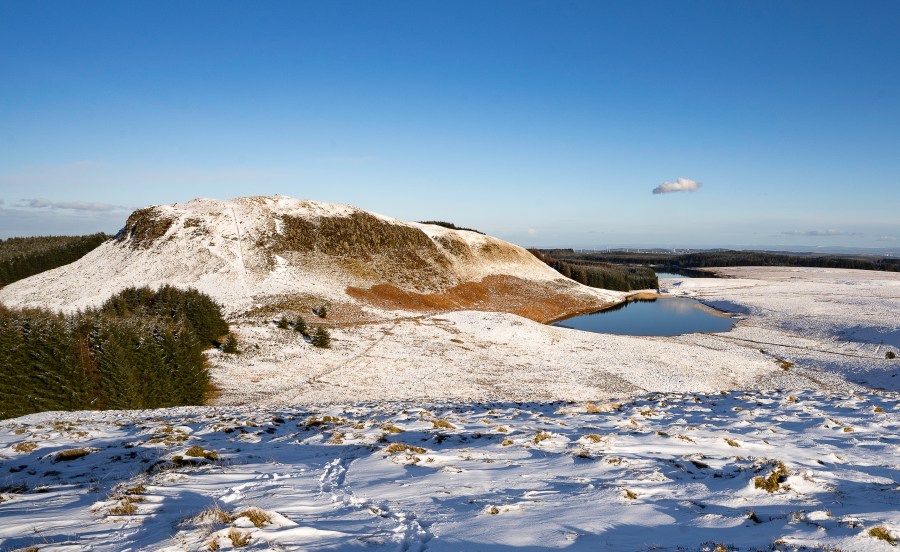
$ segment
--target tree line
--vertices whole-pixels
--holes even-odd
[[[165,286],[157,290],[146,288],[129,288],[110,298],[100,308],[69,315],[34,309],[10,309],[0,305],[0,367],[4,376],[0,381],[0,419],[16,417],[35,412],[54,410],[140,409],[203,404],[209,387],[209,375],[202,350],[214,346],[229,330],[220,308],[211,298],[197,291]]]
[[[81,236],[50,236],[21,238],[17,237],[0,240],[0,287],[36,274],[74,262],[111,237],[103,233]]]
[[[572,279],[587,286],[619,291],[630,291],[640,289],[658,289],[658,280],[654,271],[648,267],[642,266],[625,266],[606,263],[593,263],[581,261],[572,262],[558,258],[549,254],[544,250],[530,249],[531,253],[564,276]]]
[[[570,262],[632,264],[654,265],[668,269],[743,266],[787,266],[855,269],[899,272],[900,268],[900,259],[893,257],[880,257],[868,255],[846,255],[786,254],[756,251],[735,251],[729,250],[697,252],[679,254],[631,252],[607,252],[577,253],[571,249],[555,249],[553,250],[541,250],[544,254]]]

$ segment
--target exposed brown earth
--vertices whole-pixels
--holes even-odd
[[[546,282],[537,282],[506,275],[493,275],[476,282],[465,282],[452,287],[441,293],[420,293],[405,291],[391,284],[379,284],[367,289],[348,287],[345,292],[352,297],[383,309],[393,310],[434,311],[468,310],[508,312],[540,322],[547,322],[573,313],[601,309],[609,305],[596,299],[579,298],[559,291]]]

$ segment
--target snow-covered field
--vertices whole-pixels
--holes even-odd
[[[694,296],[710,305],[740,313],[736,329],[726,333],[647,338],[598,334],[544,325],[510,314],[466,311],[427,316],[397,316],[387,322],[334,329],[332,350],[317,350],[293,331],[276,329],[274,322],[244,321],[236,327],[245,354],[212,356],[213,378],[222,391],[218,405],[262,404],[281,405],[352,402],[370,400],[514,400],[529,401],[614,399],[649,392],[705,392],[746,389],[820,389],[848,392],[870,389],[900,391],[899,362],[885,359],[886,350],[898,351],[900,323],[900,274],[844,270],[777,268],[723,269],[732,279],[666,279],[661,282],[664,294]],[[892,345],[864,342],[865,334],[847,329],[870,328],[869,335],[884,336]]]
[[[666,339],[677,343],[716,347],[726,345],[765,352],[767,356],[792,362],[794,366],[785,374],[792,378],[789,382],[776,377],[774,387],[820,387],[834,389],[875,388],[900,392],[900,361],[885,360],[886,352],[893,352],[900,358],[900,273],[837,269],[770,267],[736,267],[713,269],[727,278],[681,279],[662,280],[661,284],[668,294],[693,296],[707,304],[727,311],[743,313],[743,319],[731,333],[708,335],[695,334]]]
[[[900,538],[900,436],[900,409],[893,395],[872,394],[746,392],[723,394],[657,394],[619,405],[604,403],[463,403],[420,405],[405,403],[359,404],[308,409],[188,408],[143,412],[45,413],[0,423],[2,466],[0,548],[52,550],[227,550],[245,541],[247,550],[686,550],[890,550],[893,546],[869,532]]]

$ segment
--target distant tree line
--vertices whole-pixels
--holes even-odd
[[[484,235],[484,232],[475,229],[463,227],[459,227],[452,223],[443,221],[420,221],[419,224],[429,224],[441,226],[450,229],[455,230],[470,231],[478,233]]]
[[[640,289],[658,289],[658,280],[654,271],[648,267],[640,266],[625,266],[603,263],[570,262],[548,254],[543,250],[532,249],[528,250],[539,259],[565,276],[585,285],[592,287],[621,291],[630,291]]]
[[[103,233],[81,236],[54,236],[0,239],[0,287],[35,274],[74,262],[111,237]]]
[[[783,266],[839,268],[899,272],[900,268],[900,259],[861,255],[792,255],[768,252],[728,250],[679,254],[615,252],[578,253],[570,249],[555,249],[551,250],[541,250],[545,255],[549,255],[571,263],[605,263],[653,265],[668,269],[740,266]]]
[[[0,419],[51,410],[139,409],[203,404],[209,387],[209,376],[203,350],[215,345],[229,330],[219,307],[211,298],[195,290],[182,290],[167,285],[157,290],[131,287],[115,295],[99,308],[68,316],[43,310],[14,310],[0,306],[0,367],[4,376],[0,380]]]

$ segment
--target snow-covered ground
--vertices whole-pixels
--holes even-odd
[[[660,286],[669,294],[693,296],[707,304],[727,311],[743,313],[743,319],[732,332],[712,335],[693,334],[667,339],[675,343],[717,347],[737,347],[764,352],[767,356],[792,362],[795,366],[781,375],[790,379],[777,378],[770,383],[776,387],[816,387],[850,389],[863,387],[900,391],[900,360],[886,361],[885,354],[892,351],[900,358],[900,273],[837,269],[773,267],[737,267],[713,269],[725,278],[663,279]]]
[[[528,401],[613,399],[649,392],[707,392],[742,389],[822,389],[849,392],[867,389],[900,390],[899,361],[885,359],[885,352],[898,346],[858,341],[860,333],[847,333],[847,328],[874,328],[876,335],[889,337],[900,331],[900,274],[839,270],[779,268],[726,269],[729,279],[666,279],[661,282],[664,294],[693,296],[710,305],[742,314],[733,332],[646,338],[598,334],[544,325],[510,314],[465,311],[426,316],[399,316],[387,322],[334,328],[332,350],[317,350],[293,331],[276,329],[275,324],[249,320],[236,326],[244,355],[212,355],[213,378],[222,391],[217,405],[261,404],[282,405],[352,402],[366,400],[515,400]]]
[[[892,546],[869,532],[900,538],[900,437],[900,410],[895,396],[870,393],[842,394],[810,392],[656,394],[626,403],[435,403],[424,408],[416,403],[351,404],[309,409],[187,408],[140,412],[46,413],[0,422],[0,550],[35,547],[41,551],[203,550],[230,549],[245,540],[247,550],[631,550],[892,550]]]

